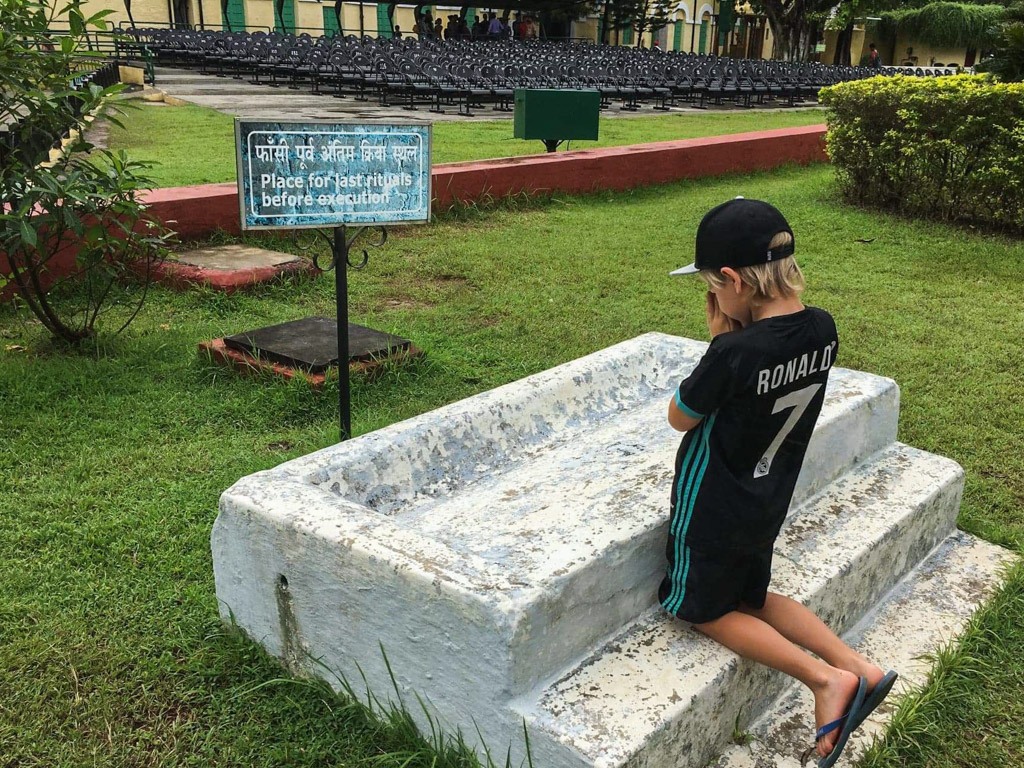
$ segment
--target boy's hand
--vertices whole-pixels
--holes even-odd
[[[721,309],[714,293],[708,291],[706,297],[706,314],[709,331],[713,338],[723,333],[738,330],[742,327],[740,323],[726,315]]]

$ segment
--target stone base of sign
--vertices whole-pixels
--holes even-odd
[[[221,613],[295,672],[367,689],[380,701],[401,701],[428,733],[432,724],[517,763],[525,756],[524,727],[534,764],[547,768],[704,766],[728,749],[737,728],[744,729],[784,690],[784,677],[747,663],[659,609],[654,596],[663,571],[669,489],[679,436],[665,422],[665,405],[680,380],[695,366],[707,344],[660,334],[647,334],[601,352],[243,478],[223,494],[212,537],[215,580]],[[883,646],[906,643],[911,659],[952,636],[993,587],[1011,554],[955,531],[964,474],[955,462],[895,442],[900,393],[892,380],[837,367],[833,373],[786,523],[777,543],[772,587],[806,604],[886,664],[906,664]],[[813,741],[800,720],[801,745]],[[768,730],[788,729],[788,720],[767,725]],[[898,617],[927,630],[912,632]]]
[[[154,267],[154,279],[163,284],[180,289],[203,285],[220,291],[229,292],[289,277],[317,273],[316,269],[311,262],[293,254],[278,252],[242,244],[233,244],[206,248],[173,254],[167,259]]]
[[[321,373],[338,364],[339,354],[337,320],[333,318],[314,316],[244,332],[223,339],[229,348],[290,367],[297,368],[313,373]],[[384,332],[353,323],[348,323],[349,361],[354,362],[370,362],[394,356],[408,349],[412,345],[409,340]]]
[[[216,363],[229,367],[243,374],[252,374],[264,376],[277,376],[287,379],[298,378],[304,380],[316,390],[323,387],[327,379],[327,373],[313,373],[257,357],[228,347],[223,338],[208,341],[198,344],[199,353],[206,355]],[[423,356],[423,351],[411,344],[407,349],[398,351],[388,356],[366,361],[352,361],[349,366],[350,373],[372,377],[386,365],[398,364]]]

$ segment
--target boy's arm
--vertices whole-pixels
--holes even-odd
[[[676,430],[682,432],[687,432],[693,429],[703,420],[703,416],[697,415],[693,412],[688,412],[682,409],[677,402],[677,395],[670,399],[668,410],[668,423]]]

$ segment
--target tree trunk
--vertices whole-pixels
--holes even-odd
[[[605,2],[603,6],[601,28],[601,38],[599,41],[600,44],[608,44],[610,35],[610,31],[609,27],[611,18],[611,5],[609,2]]]
[[[834,65],[851,65],[851,48],[854,25],[852,21],[838,33],[833,61]]]

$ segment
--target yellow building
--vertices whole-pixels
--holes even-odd
[[[133,22],[138,27],[179,25],[207,29],[282,31],[317,35],[342,31],[346,34],[390,35],[386,4],[342,2],[340,28],[335,11],[335,3],[315,0],[223,0],[165,0],[131,0],[131,16],[122,0],[86,0],[86,9],[91,12],[109,8],[113,13],[107,18],[116,27],[128,27]],[[673,12],[670,24],[654,33],[644,32],[642,43],[651,48],[656,40],[662,50],[703,53],[717,53],[742,58],[769,58],[772,50],[771,34],[765,19],[754,14],[749,3],[742,5],[723,29],[718,0],[681,0]],[[595,14],[572,22],[566,31],[570,37],[597,42],[600,37],[601,16]],[[413,34],[415,4],[401,4],[396,7],[393,20],[403,34]],[[631,29],[613,31],[610,36],[613,44],[635,46],[641,42]],[[460,7],[438,5],[424,7],[436,19],[459,13]],[[475,15],[485,16],[488,7],[468,8],[467,18],[471,26]]]
[[[881,38],[863,24],[854,26],[851,44],[851,64],[856,65],[866,61],[870,43],[875,42],[884,66],[941,67],[971,67],[975,62],[975,51],[965,47],[953,48],[936,46],[921,42],[903,34],[897,34],[895,40]],[[825,49],[821,56],[821,61],[825,63],[833,63],[839,32],[838,30],[825,30]]]
[[[717,53],[738,58],[770,58],[773,43],[766,19],[755,14],[748,2],[740,7],[730,20],[726,27],[722,29],[719,3],[714,0],[682,0],[673,11],[669,24],[656,32],[645,31],[642,42],[643,47],[653,47],[655,39],[662,50],[701,53]],[[593,14],[586,18],[573,22],[571,36],[597,41],[601,38],[601,14]],[[641,43],[631,29],[609,31],[609,43],[634,47]]]
[[[334,3],[312,0],[228,0],[222,5],[221,0],[131,0],[131,17],[122,0],[86,0],[85,6],[90,13],[107,8],[114,12],[107,18],[116,27],[129,27],[133,21],[137,27],[178,25],[206,29],[227,30],[270,31],[275,29],[295,33],[308,33],[314,36],[343,30],[345,34],[387,35],[391,33],[385,4],[341,2],[341,23],[339,27]],[[403,34],[411,33],[414,26],[414,4],[396,6],[393,23],[399,26]],[[437,12],[458,13],[459,8],[436,7]],[[435,10],[434,6],[426,6],[424,10]]]

